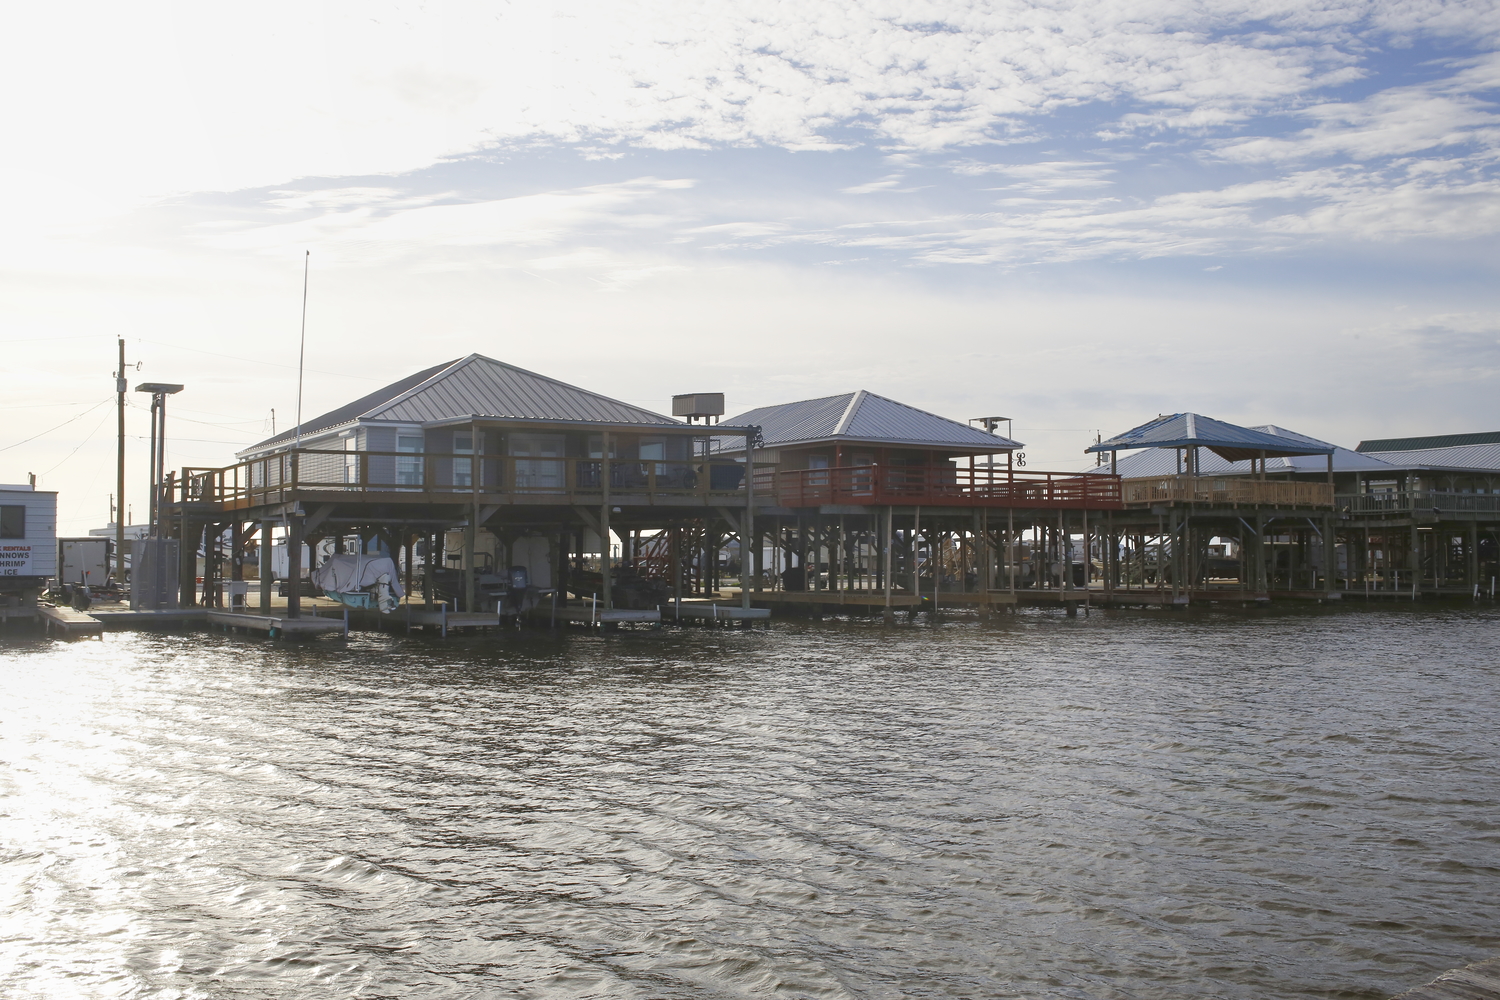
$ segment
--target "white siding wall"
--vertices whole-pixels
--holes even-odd
[[[56,518],[57,496],[56,492],[0,489],[0,504],[26,507],[26,540],[0,539],[0,548],[20,542],[31,546],[31,569],[27,575],[42,577],[56,576]]]

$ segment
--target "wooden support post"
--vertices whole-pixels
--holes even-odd
[[[740,565],[741,607],[747,611],[750,607],[751,581],[758,578],[753,572],[755,560],[752,551],[755,547],[754,513],[755,509],[754,488],[755,470],[752,434],[747,434],[745,441],[746,468],[745,475],[746,491],[745,506],[740,525]]]
[[[443,546],[442,541],[444,534],[441,530],[428,532],[426,541],[423,574],[424,607],[431,608],[435,602],[435,569],[441,563]]]
[[[192,528],[184,510],[177,518],[179,541],[179,606],[185,608],[197,605],[197,543],[197,534]],[[159,511],[159,516],[166,515]]]
[[[611,471],[610,457],[611,445],[609,431],[603,431],[601,435],[600,477],[602,500],[599,530],[600,546],[601,589],[604,610],[612,609],[612,597],[610,524],[611,502],[610,493]],[[710,473],[705,462],[705,477]]]
[[[301,617],[301,578],[303,555],[303,517],[297,513],[288,518],[288,579],[287,618],[297,619]]]
[[[1059,509],[1058,516],[1058,545],[1059,563],[1061,567],[1062,582],[1061,589],[1065,592],[1070,592],[1074,589],[1072,565],[1071,559],[1072,551],[1071,532],[1066,520],[1065,511]]]
[[[1013,598],[1016,593],[1018,584],[1019,554],[1015,539],[1014,516],[1014,509],[1007,507],[1006,545],[1007,561],[1007,570],[1009,578],[1009,590]],[[1015,607],[1014,602],[1011,607]]]
[[[885,522],[884,526],[882,560],[884,592],[884,605],[883,616],[885,621],[889,622],[894,619],[891,600],[892,596],[892,547],[893,525],[893,507],[888,505],[885,509]]]
[[[1335,523],[1332,514],[1325,514],[1323,520],[1323,533],[1325,576],[1325,593],[1330,594],[1335,590],[1337,567],[1336,562],[1337,552],[1335,532]],[[1331,455],[1330,457],[1330,477],[1331,475]]]
[[[1478,553],[1479,543],[1479,537],[1478,522],[1470,522],[1468,537],[1465,542],[1467,570],[1466,575],[1467,586],[1472,596],[1477,596],[1480,586]]]
[[[259,609],[264,614],[270,614],[274,571],[273,566],[274,547],[273,542],[273,522],[267,520],[261,522],[259,537]]]
[[[680,527],[674,524],[668,531],[673,589],[674,617],[680,620],[680,610],[683,592],[682,567],[682,540]]]
[[[1414,517],[1410,529],[1409,556],[1409,567],[1411,575],[1411,593],[1414,602],[1421,590],[1422,578],[1421,538]]]
[[[476,609],[477,576],[478,572],[477,547],[479,533],[480,493],[480,469],[475,466],[481,462],[479,433],[476,421],[471,421],[470,434],[470,490],[470,510],[465,540],[466,544],[466,566],[464,576],[465,611],[473,613]],[[434,484],[428,483],[423,486],[430,490]]]

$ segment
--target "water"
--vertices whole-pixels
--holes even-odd
[[[103,643],[5,640],[0,653],[0,993],[7,997],[664,997],[1382,998],[1441,971],[1500,951],[1499,615],[1492,610],[1416,609],[1272,613],[1024,613],[989,623],[776,622],[769,629],[507,635],[448,642],[376,636],[288,645],[209,634],[109,634]]]

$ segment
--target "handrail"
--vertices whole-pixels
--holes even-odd
[[[1414,511],[1439,513],[1500,513],[1500,494],[1453,493],[1431,490],[1409,490],[1353,494],[1339,494],[1335,499],[1338,507],[1351,513],[1410,513]]]
[[[1232,476],[1163,476],[1124,479],[1122,485],[1123,499],[1126,504],[1143,504],[1170,502],[1205,503],[1233,505],[1269,505],[1293,507],[1331,507],[1335,504],[1333,484],[1263,480]]]
[[[1122,509],[1119,477],[1111,475],[1009,470],[999,466],[967,467],[948,465],[869,465],[756,473],[756,490],[766,489],[782,507],[803,507],[834,503],[877,505],[989,506],[1027,508]]]
[[[172,500],[182,503],[214,503],[240,507],[283,502],[299,491],[344,491],[362,493],[473,494],[476,484],[483,494],[582,496],[604,496],[607,474],[609,495],[700,497],[722,503],[730,496],[744,493],[744,464],[730,460],[648,461],[567,457],[502,456],[481,454],[293,449],[221,468],[186,468],[172,491]]]

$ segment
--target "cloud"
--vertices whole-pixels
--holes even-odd
[[[200,244],[220,250],[283,255],[302,247],[315,246],[335,265],[360,265],[449,250],[472,256],[469,266],[493,260],[481,251],[503,247],[525,254],[572,240],[597,238],[600,234],[662,229],[674,220],[672,207],[661,202],[662,196],[691,188],[692,180],[647,178],[500,199],[436,204],[381,189],[314,191],[292,197],[280,194],[271,199],[274,206],[319,209],[298,220],[270,225],[242,225],[227,231],[219,229],[198,236]],[[547,260],[590,259],[591,249],[582,257],[551,257]],[[535,268],[558,265],[532,262]]]

